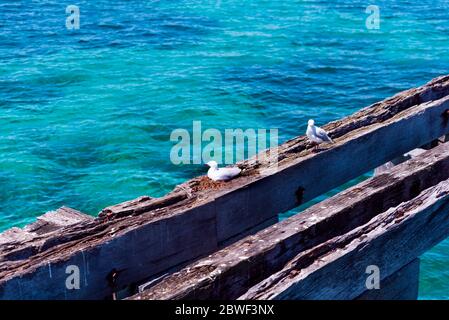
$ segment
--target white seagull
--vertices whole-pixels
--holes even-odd
[[[315,126],[315,122],[312,119],[308,121],[308,126],[306,132],[307,137],[313,142],[317,145],[326,142],[334,143],[334,141],[330,138],[325,130],[317,126]]]
[[[206,165],[210,167],[207,173],[207,175],[211,180],[216,181],[227,181],[235,177],[240,174],[241,170],[240,168],[236,167],[218,168],[218,165],[216,161],[209,161]]]

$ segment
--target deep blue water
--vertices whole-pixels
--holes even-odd
[[[27,223],[46,211],[65,205],[93,214],[106,206],[143,195],[160,196],[188,178],[204,173],[203,167],[196,165],[174,166],[170,161],[170,133],[177,128],[191,129],[193,120],[201,120],[204,128],[279,128],[280,142],[304,132],[307,120],[312,117],[320,124],[339,118],[402,90],[422,84],[437,76],[448,73],[449,21],[449,1],[435,0],[407,1],[403,0],[379,1],[266,1],[262,0],[150,1],[137,0],[121,1],[0,1],[0,187],[0,230]],[[420,289],[420,298],[449,298],[449,244],[447,240],[423,256]],[[78,5],[81,13],[79,30],[67,30],[65,7],[70,4]],[[367,30],[365,8],[371,4],[380,6],[380,30]]]

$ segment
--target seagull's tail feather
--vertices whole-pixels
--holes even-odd
[[[326,137],[325,141],[326,140],[329,142],[333,144],[335,143],[333,139],[331,138],[326,134],[325,139]]]

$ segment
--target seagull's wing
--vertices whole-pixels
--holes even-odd
[[[316,136],[324,141],[327,141],[333,143],[335,142],[330,138],[325,130],[319,127],[316,127]]]
[[[229,180],[240,174],[241,170],[241,169],[237,167],[234,167],[230,168],[220,168],[219,171],[220,178],[224,180]]]

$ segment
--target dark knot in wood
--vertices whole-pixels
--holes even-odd
[[[299,205],[302,204],[303,200],[303,195],[305,190],[304,188],[300,186],[300,188],[299,186],[295,193],[296,198],[296,202],[298,206]]]

